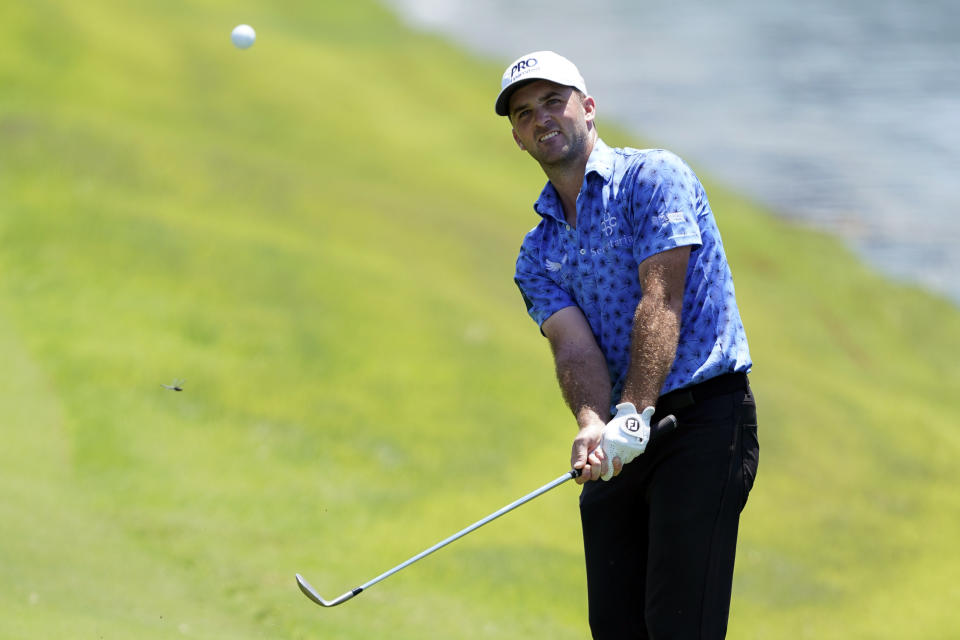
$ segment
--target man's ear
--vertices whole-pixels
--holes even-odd
[[[592,96],[585,96],[582,102],[585,111],[586,121],[592,121],[595,119],[596,111],[596,102]]]
[[[522,151],[526,151],[526,150],[523,144],[519,138],[517,134],[515,129],[512,129],[512,131],[513,137],[518,146]]]

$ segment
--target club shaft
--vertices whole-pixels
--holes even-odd
[[[410,558],[404,562],[361,585],[358,589],[364,590],[425,557],[520,506],[577,476],[572,471],[568,471],[558,478],[498,510]]]
[[[549,483],[537,489],[443,540],[374,578],[332,600],[325,600],[300,574],[296,575],[299,588],[308,598],[324,607],[331,607],[342,603],[354,597],[370,587],[438,550],[527,502],[580,475],[580,470],[570,470]]]

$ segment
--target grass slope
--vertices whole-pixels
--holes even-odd
[[[563,472],[573,428],[551,378],[548,349],[529,321],[511,281],[513,259],[542,176],[515,150],[490,105],[499,68],[474,61],[438,40],[409,32],[371,2],[36,2],[5,5],[0,27],[0,357],[0,411],[4,417],[0,465],[0,637],[409,638],[581,638],[587,635],[575,490],[560,488],[335,610],[319,610],[297,593],[292,575],[300,570],[327,596],[339,594]],[[959,536],[957,481],[960,313],[940,300],[878,279],[830,238],[783,223],[714,185],[711,196],[731,257],[756,365],[763,448],[760,477],[744,518],[730,636],[738,638],[948,638],[960,625],[954,542]],[[241,20],[257,26],[260,41],[245,53],[229,46],[229,30]],[[187,378],[183,394],[160,388],[175,377]],[[608,143],[630,144],[604,127]]]

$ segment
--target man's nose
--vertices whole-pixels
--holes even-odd
[[[534,113],[535,117],[535,120],[538,125],[544,125],[550,122],[551,118],[549,111],[543,106],[541,106],[536,108]]]

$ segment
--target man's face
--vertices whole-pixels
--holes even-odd
[[[509,103],[509,116],[513,129],[513,136],[520,148],[526,151],[545,168],[552,166],[560,166],[580,160],[586,155],[588,138],[595,114],[595,103],[591,97],[583,95],[573,88],[544,80],[537,80],[521,87],[512,94]]]

